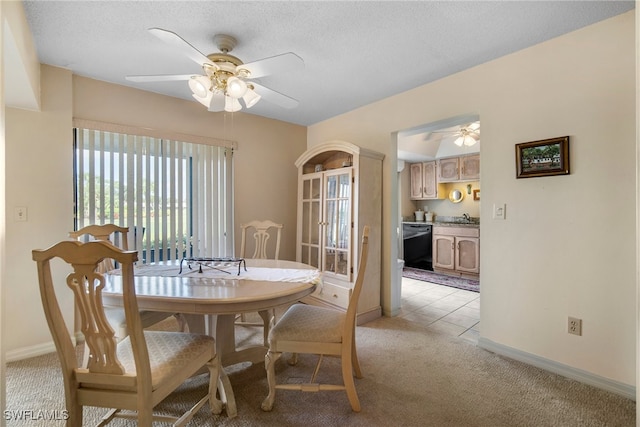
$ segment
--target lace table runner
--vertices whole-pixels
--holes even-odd
[[[180,274],[180,264],[157,264],[148,264],[136,265],[134,268],[134,275],[139,276],[170,277],[203,278],[238,279],[260,281],[301,282],[306,282],[320,284],[320,272],[316,269],[272,268],[247,266],[247,270],[242,269],[239,275],[237,275],[237,263],[227,266],[216,266],[216,268],[208,268],[204,265],[201,272],[198,266],[192,266],[192,270],[184,266]],[[119,274],[121,270],[112,270],[110,274]],[[223,271],[226,267],[229,271]]]

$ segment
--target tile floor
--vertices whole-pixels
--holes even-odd
[[[458,336],[471,342],[477,344],[479,333],[480,309],[480,293],[473,292],[403,277],[401,294],[402,304],[400,316],[406,319],[424,324],[428,328],[443,333]]]

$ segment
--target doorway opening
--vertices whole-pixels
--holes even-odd
[[[398,160],[398,225],[399,281],[401,301],[401,315],[434,328],[477,342],[480,321],[479,280],[480,180],[479,172],[480,150],[480,117],[476,114],[468,114],[430,123],[397,132]],[[402,230],[426,228],[431,225],[429,246],[424,242],[411,242],[413,235],[406,235]],[[476,168],[471,174],[464,174],[465,164],[469,169]],[[477,236],[466,236],[470,230],[476,229]],[[461,236],[455,236],[462,229]],[[472,160],[476,163],[467,165]]]

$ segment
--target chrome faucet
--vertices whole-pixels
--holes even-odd
[[[468,222],[472,221],[471,220],[471,219],[469,215],[470,214],[464,213],[463,216],[464,220]]]

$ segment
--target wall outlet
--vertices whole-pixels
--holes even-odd
[[[582,320],[577,318],[572,317],[568,317],[568,333],[580,336],[582,335]]]

